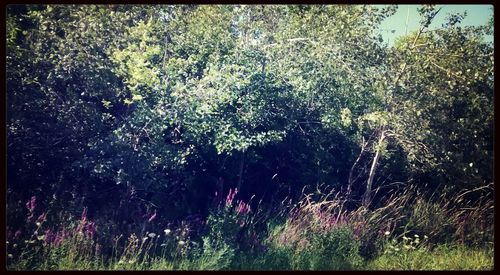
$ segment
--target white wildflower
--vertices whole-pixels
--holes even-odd
[[[169,235],[171,232],[171,230],[169,229],[165,229],[164,231],[165,235]]]

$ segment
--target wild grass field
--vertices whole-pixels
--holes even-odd
[[[9,270],[491,270],[493,266],[493,225],[487,222],[492,219],[493,205],[487,200],[473,207],[463,202],[464,197],[472,192],[467,191],[452,199],[443,196],[433,200],[426,200],[414,187],[389,197],[377,208],[370,210],[364,208],[350,209],[339,194],[308,194],[296,205],[284,205],[279,214],[271,216],[261,212],[259,208],[252,210],[249,203],[236,199],[238,190],[230,190],[226,197],[218,202],[207,219],[186,221],[164,228],[155,227],[155,216],[148,217],[142,228],[150,230],[124,235],[109,235],[109,224],[99,224],[88,219],[85,208],[79,218],[68,219],[67,224],[56,226],[47,224],[51,214],[37,208],[35,196],[26,203],[27,211],[26,221],[31,231],[23,233],[9,228],[7,246]],[[486,185],[481,191],[493,188]]]

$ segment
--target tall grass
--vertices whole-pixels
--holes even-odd
[[[126,236],[119,234],[107,240],[98,237],[111,236],[114,232],[105,232],[93,221],[88,218],[85,209],[78,219],[56,226],[47,222],[50,212],[36,209],[36,197],[27,202],[26,227],[7,235],[7,268],[11,270],[341,270],[364,269],[391,270],[460,270],[491,269],[493,265],[493,186],[489,184],[475,189],[462,191],[450,198],[446,192],[430,194],[421,193],[415,185],[390,191],[370,208],[347,206],[348,199],[338,192],[304,194],[300,201],[288,208],[277,211],[286,215],[280,219],[276,216],[263,215],[262,209],[252,209],[248,203],[237,199],[237,190],[231,190],[226,199],[218,204],[196,230],[191,230],[192,225],[184,222],[152,232],[143,231],[144,226],[139,226],[137,232]],[[260,226],[263,222],[267,223],[267,229]]]
[[[463,245],[439,245],[431,251],[427,248],[409,249],[405,251],[401,249],[397,252],[389,253],[383,255],[368,263],[366,268],[373,270],[493,270],[493,249],[472,249]]]

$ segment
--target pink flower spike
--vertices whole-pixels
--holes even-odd
[[[90,222],[86,225],[85,229],[87,237],[91,238],[92,239],[96,231],[95,223],[94,222]]]
[[[238,192],[238,188],[235,188],[233,192],[232,189],[229,189],[229,194],[227,196],[226,203],[228,206],[232,206],[233,204],[234,197],[236,197],[236,195]]]
[[[81,217],[81,220],[84,221],[86,220],[87,216],[87,207],[84,207]]]
[[[237,209],[237,213],[240,214],[247,214],[250,210],[250,209],[249,205],[242,201],[239,201],[239,204]]]
[[[149,222],[153,221],[156,217],[157,213],[156,214],[156,209],[154,213],[148,220],[148,222]]]
[[[15,233],[14,236],[14,240],[20,239],[18,238],[20,237],[22,232],[20,232],[22,231],[18,229]]]
[[[37,218],[37,222],[42,222],[46,221],[46,219],[47,213],[45,213],[47,212],[43,213]]]
[[[53,242],[55,238],[55,234],[49,229],[45,231],[44,245],[51,245]]]
[[[84,223],[82,222],[80,222],[77,227],[76,226],[75,232],[83,232],[84,227]]]
[[[239,215],[242,209],[241,205],[241,201],[240,201],[236,211]]]
[[[62,242],[64,238],[62,232],[57,232],[57,233],[54,239],[53,244],[56,246],[60,245]]]
[[[232,189],[230,189],[228,194],[226,198],[226,206],[228,207],[232,206],[232,204],[234,197],[235,196],[237,191],[236,190],[238,189],[235,189],[234,194]]]
[[[30,212],[33,212],[36,206],[36,196],[32,196],[30,200],[26,203],[26,206]]]

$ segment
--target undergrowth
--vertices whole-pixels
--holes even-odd
[[[361,207],[353,208],[346,205],[347,200],[338,193],[319,194],[305,194],[302,200],[286,209],[281,216],[260,216],[263,211],[252,209],[249,202],[235,199],[239,191],[231,190],[224,201],[219,202],[201,224],[199,230],[193,230],[185,223],[158,231],[134,233],[127,236],[117,235],[107,242],[98,236],[109,236],[110,232],[102,232],[98,224],[88,218],[85,208],[78,219],[55,226],[48,222],[51,214],[36,207],[36,196],[26,203],[26,227],[15,231],[9,228],[7,234],[7,269],[12,270],[357,270],[485,270],[493,268],[493,206],[491,196],[492,184],[473,190],[467,190],[450,199],[444,194],[438,196],[422,194],[414,187],[394,192],[380,200],[380,204],[369,209]],[[468,197],[478,193],[482,196],[474,205]],[[147,222],[155,220],[151,216]]]

